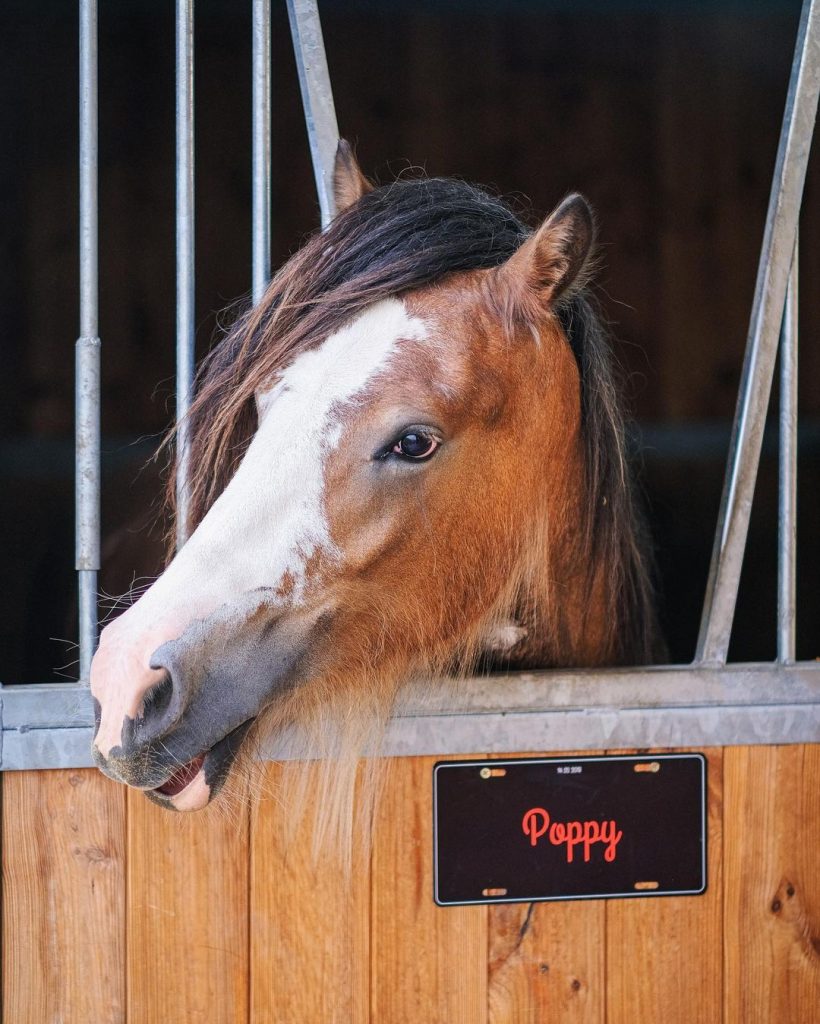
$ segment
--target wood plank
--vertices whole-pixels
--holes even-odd
[[[85,1024],[89,1021],[118,1024],[125,1021],[125,791],[93,769],[10,772],[3,778],[2,841],[3,881],[3,1020],[19,1024]]]
[[[429,1024],[483,1024],[487,1019],[487,907],[437,907],[433,900],[432,857],[432,773],[435,757],[393,759],[386,764],[387,775],[377,814],[372,861],[371,953],[372,960],[371,1017],[374,1024],[404,1024],[413,1020]]]
[[[725,788],[724,849],[726,878],[724,904],[725,1022],[755,1024],[811,1022],[820,1019],[820,745],[727,748],[724,757]]]
[[[200,1024],[244,1024],[247,1020],[248,986],[248,857],[247,814],[241,811],[233,821],[218,804],[194,815],[175,814],[153,805],[140,792],[128,790],[128,942],[127,947],[128,1019],[139,1024],[164,1024],[171,1021]]]
[[[564,1024],[603,1024],[605,1011],[605,902],[596,900],[561,903],[498,905],[488,907],[489,947],[488,983],[490,1024],[538,1024],[550,1020],[559,1020]],[[536,752],[512,755],[516,757],[548,757],[556,754]],[[558,756],[590,756],[597,752],[570,752]]]
[[[707,891],[704,895],[692,896],[610,900],[606,909],[607,1024],[632,1024],[636,1021],[657,1021],[666,1024],[690,1024],[693,1020],[719,1024],[722,1018],[722,821],[723,809],[722,752],[719,748],[704,751],[707,757],[708,803]]]
[[[264,788],[271,794],[261,802],[253,821],[251,847],[251,1020],[256,1024],[365,1024],[369,1019],[369,933],[370,871],[369,854],[355,853],[349,875],[332,852],[312,857],[312,820],[309,813],[294,831],[290,826],[291,810],[275,797],[286,772],[308,772],[307,792],[314,792],[311,780],[320,769],[320,765],[266,765]]]
[[[498,905],[489,908],[490,951],[489,958],[489,1018],[492,1024],[539,1024],[550,1019],[571,1024],[597,1024],[604,1021],[604,985],[605,915],[604,902],[598,900],[522,905]]]

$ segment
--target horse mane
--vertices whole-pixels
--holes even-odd
[[[665,653],[657,622],[650,537],[642,510],[636,496],[633,472],[627,458],[627,423],[621,398],[624,389],[620,368],[613,356],[608,336],[588,293],[582,289],[556,310],[560,321],[578,363],[581,382],[581,416],[584,456],[587,514],[580,541],[589,566],[589,587],[598,568],[602,567],[610,582],[605,613],[612,624],[611,660],[613,664],[638,665],[661,659]]]
[[[311,237],[274,276],[259,304],[242,312],[201,364],[188,420],[191,459],[189,530],[194,528],[230,481],[257,427],[255,393],[270,387],[280,372],[300,353],[314,347],[376,301],[426,286],[454,272],[490,269],[504,263],[531,233],[506,203],[476,187],[451,179],[432,178],[400,181],[370,191],[336,217],[327,230]],[[652,659],[655,623],[645,532],[625,456],[625,426],[615,365],[606,334],[586,292],[581,290],[569,298],[556,312],[579,365],[582,393],[582,425],[586,472],[586,516],[578,531],[591,568],[603,565],[611,584],[607,622],[612,623],[612,661],[619,663],[644,663]],[[172,472],[168,478],[167,503],[173,519],[175,499]]]

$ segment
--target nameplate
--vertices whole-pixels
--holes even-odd
[[[706,761],[702,754],[664,754],[658,755],[440,762],[434,766],[434,897],[439,906],[596,898],[697,895],[706,889]]]

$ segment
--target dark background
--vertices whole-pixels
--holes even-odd
[[[693,652],[799,11],[797,2],[513,2],[365,3],[325,0],[320,7],[341,132],[355,143],[364,170],[384,182],[412,166],[489,185],[542,217],[570,189],[585,192],[599,214],[604,264],[596,285],[628,376],[629,405],[639,424],[638,463],[650,511],[661,576],[661,610],[673,660],[689,660]],[[3,328],[0,373],[0,567],[0,681],[14,682],[71,677],[76,613],[73,572],[73,345],[77,332],[77,19],[73,3],[13,0],[4,6],[3,59],[0,63],[0,304]],[[100,270],[104,459],[104,590],[116,594],[156,565],[161,530],[146,531],[160,488],[158,468],[146,461],[172,414],[174,332],[174,4],[132,0],[100,6]],[[197,341],[203,353],[214,336],[218,312],[248,292],[250,279],[250,3],[198,0],[196,14]],[[807,659],[818,652],[820,542],[816,528],[820,478],[820,316],[818,162],[810,164],[802,221],[798,654]],[[284,3],[273,2],[273,253],[276,266],[317,226],[318,216]],[[775,654],[776,433],[770,434],[761,470],[732,649],[733,659],[770,659]]]

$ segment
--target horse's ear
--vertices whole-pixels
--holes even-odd
[[[516,296],[529,307],[534,296],[541,307],[553,304],[564,295],[583,286],[595,241],[595,225],[592,211],[586,200],[579,194],[570,194],[560,204],[538,229],[514,254],[501,269],[504,281]]]
[[[345,139],[340,139],[336,151],[334,170],[334,190],[337,212],[340,213],[372,190],[374,186],[365,176],[358,165],[351,146]]]

